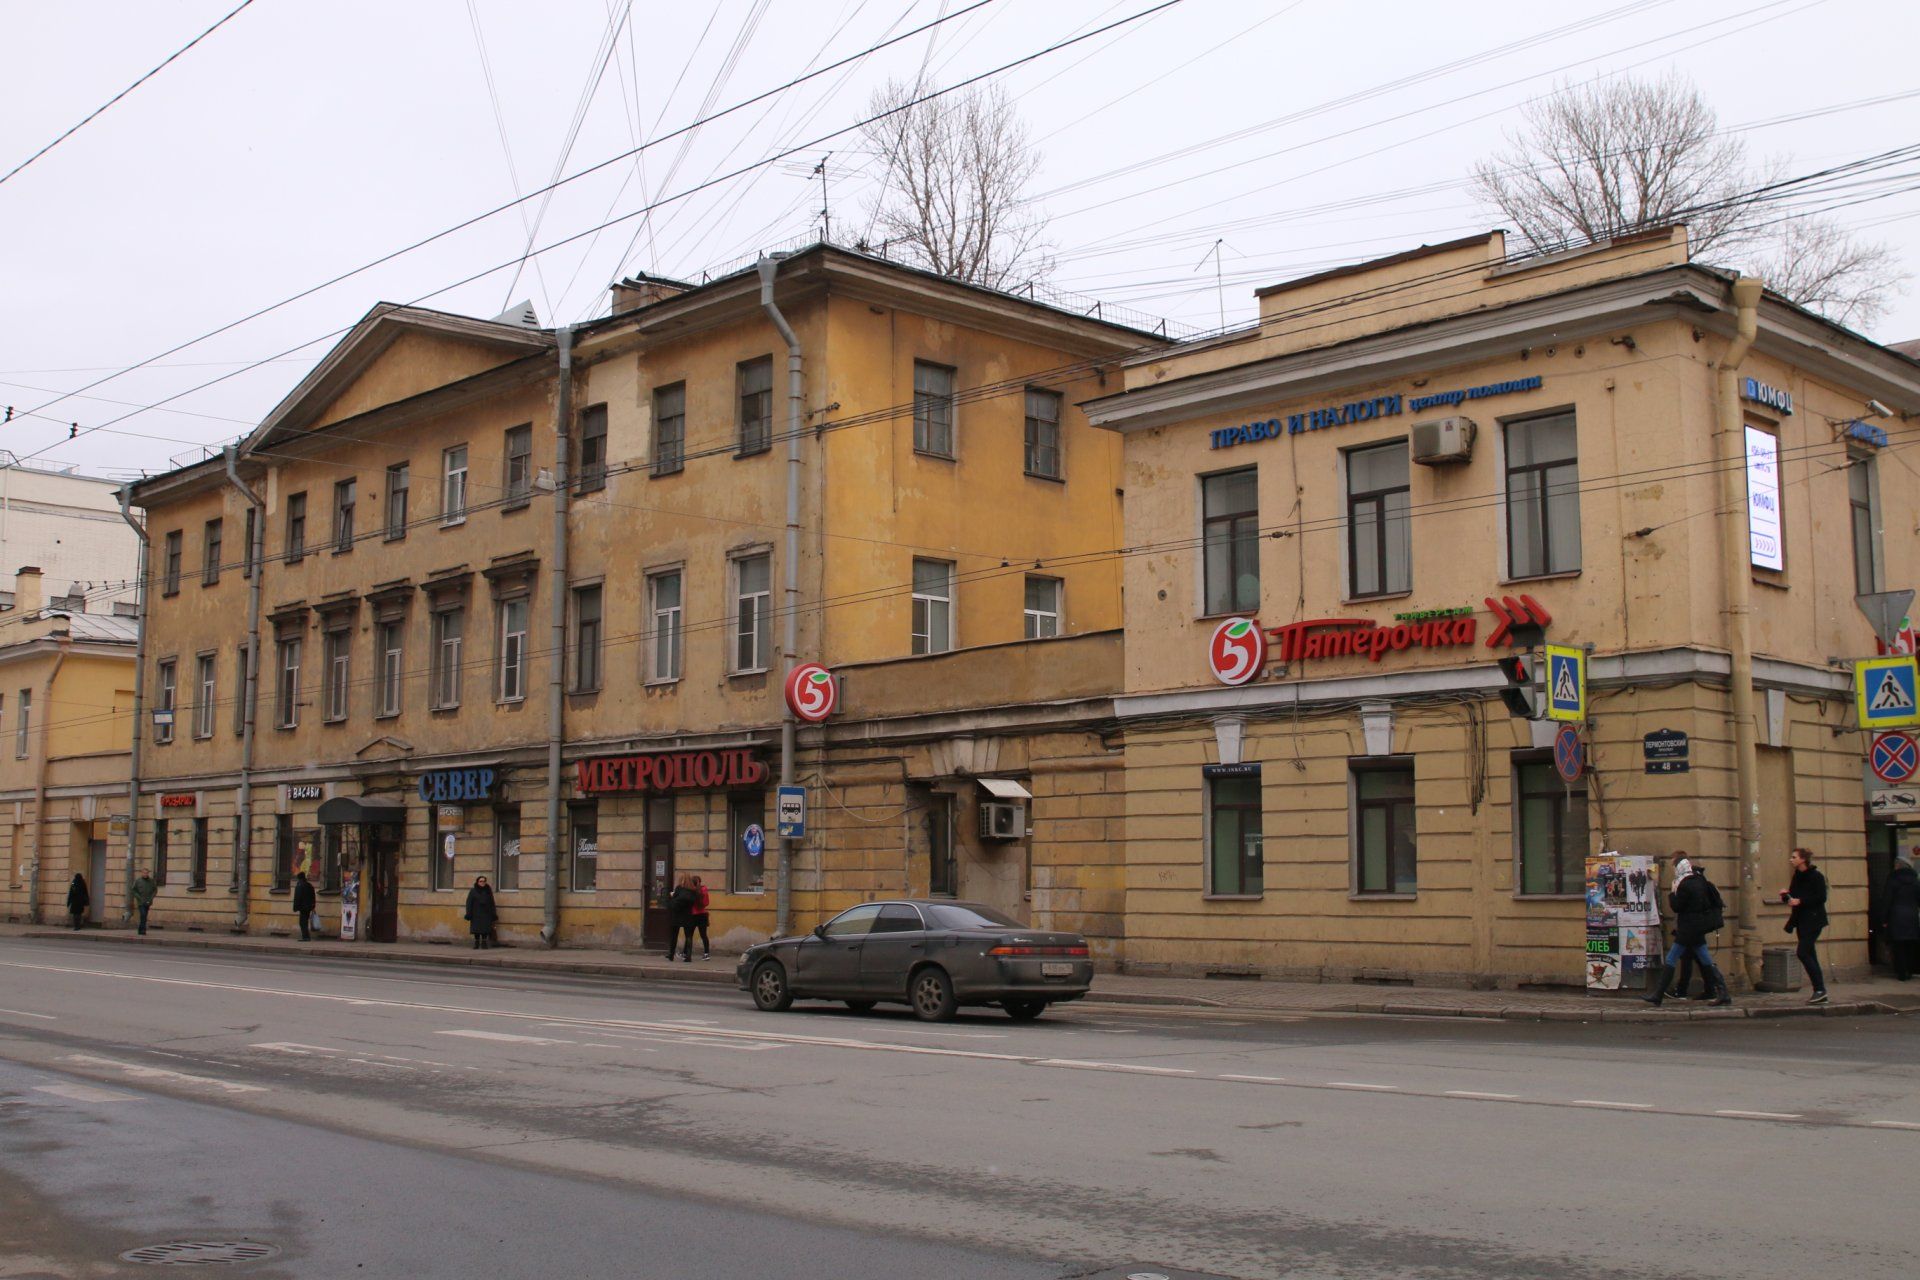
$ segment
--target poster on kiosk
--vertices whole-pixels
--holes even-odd
[[[1586,859],[1586,930],[1585,985],[1591,990],[1644,989],[1659,950],[1658,868],[1655,857],[1606,852]]]

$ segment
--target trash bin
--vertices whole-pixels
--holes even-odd
[[[1797,961],[1796,949],[1788,946],[1768,946],[1763,949],[1763,969],[1759,989],[1770,992],[1790,992],[1800,990],[1802,973]]]

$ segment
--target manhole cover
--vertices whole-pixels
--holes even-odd
[[[274,1246],[256,1241],[171,1241],[170,1242],[144,1246],[120,1254],[121,1260],[137,1264],[202,1266],[234,1265],[261,1260],[276,1255],[279,1251]]]

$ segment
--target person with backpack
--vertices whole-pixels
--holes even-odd
[[[1826,1004],[1829,999],[1816,949],[1817,938],[1828,923],[1826,907],[1828,887],[1824,874],[1815,867],[1811,851],[1802,847],[1791,850],[1790,861],[1793,870],[1789,887],[1780,891],[1780,900],[1792,907],[1784,929],[1798,937],[1797,957],[1813,987],[1809,1004]]]
[[[699,934],[703,950],[702,960],[711,960],[709,933],[708,935],[710,894],[699,875],[694,875],[691,881],[697,895],[692,921]]]
[[[1676,975],[1676,965],[1684,956],[1691,955],[1699,967],[1712,995],[1710,1003],[1715,1006],[1731,1005],[1732,998],[1724,976],[1714,965],[1706,944],[1707,936],[1724,927],[1724,902],[1718,890],[1704,874],[1692,864],[1683,851],[1676,851],[1673,865],[1673,886],[1669,896],[1669,905],[1675,917],[1674,941],[1666,957],[1666,976],[1660,989],[1642,999],[1659,1007],[1671,992],[1668,984]]]

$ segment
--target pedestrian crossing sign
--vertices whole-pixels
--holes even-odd
[[[1585,650],[1576,647],[1547,645],[1545,649],[1547,665],[1547,716],[1551,720],[1582,724],[1586,717],[1586,699]]]
[[[1856,661],[1855,666],[1855,685],[1858,720],[1861,728],[1876,729],[1895,728],[1920,725],[1920,702],[1916,696],[1917,675],[1916,658],[1911,654]]]

